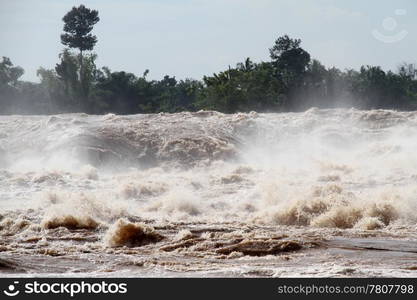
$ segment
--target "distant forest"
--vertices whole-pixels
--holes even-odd
[[[94,114],[103,114],[107,113],[126,114],[212,110],[228,113],[256,111],[261,112],[277,112],[300,111],[313,107],[325,108],[346,107],[354,107],[360,109],[378,109],[417,110],[417,70],[414,64],[401,63],[396,71],[384,71],[378,66],[363,66],[358,70],[348,69],[343,71],[333,67],[328,69],[301,47],[301,40],[291,38],[286,35],[279,37],[269,50],[271,61],[256,63],[249,58],[233,67],[198,80],[191,79],[179,80],[167,75],[160,80],[147,80],[148,69],[140,76],[122,71],[113,71],[106,67],[99,68],[95,63],[97,55],[92,52],[98,38],[91,33],[93,27],[99,20],[98,11],[89,9],[82,5],[73,8],[63,17],[64,27],[60,42],[65,46],[54,69],[39,68],[37,75],[40,79],[40,83],[36,83],[18,80],[25,73],[21,67],[15,66],[9,58],[3,57],[0,61],[0,114],[49,114],[79,112]]]

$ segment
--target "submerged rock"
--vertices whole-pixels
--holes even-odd
[[[296,241],[288,241],[258,240],[260,241],[254,240],[256,241],[243,241],[237,244],[230,246],[218,249],[216,252],[220,254],[228,255],[234,252],[240,252],[246,255],[252,256],[256,256],[275,255],[284,252],[296,251],[302,249],[301,243]]]

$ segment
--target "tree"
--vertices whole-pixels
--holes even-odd
[[[310,62],[310,54],[300,47],[301,41],[300,39],[292,39],[286,35],[285,35],[276,39],[274,46],[270,50],[270,56],[275,69],[276,76],[282,84],[283,89],[282,93],[288,98],[287,108],[292,109],[297,109],[297,103],[295,103],[296,94],[298,89],[302,84],[307,68]]]
[[[301,40],[299,39],[292,39],[287,35],[283,35],[285,36],[280,37],[276,40],[274,45],[273,47],[269,49],[271,59],[274,61],[278,60],[280,57],[284,52],[300,48]]]
[[[15,105],[15,101],[17,97],[18,93],[17,85],[19,77],[23,75],[24,72],[22,68],[18,66],[14,67],[10,59],[4,56],[0,62],[0,114],[4,113],[11,109],[11,107]]]
[[[71,100],[65,92],[64,83],[60,79],[54,70],[43,69],[42,67],[37,70],[37,75],[40,79],[40,85],[43,90],[47,96],[47,101],[49,105],[50,112],[70,112],[73,107]]]
[[[96,100],[97,104],[95,109],[100,109],[106,112],[112,112],[122,114],[137,113],[139,108],[136,100],[138,99],[136,87],[137,77],[131,73],[127,73],[123,71],[117,72],[112,72],[108,67],[103,67],[96,85],[97,89]]]
[[[61,35],[61,43],[66,46],[79,49],[80,53],[79,62],[80,60],[80,78],[81,86],[84,87],[83,61],[83,51],[91,51],[97,42],[97,37],[91,34],[94,25],[100,20],[98,14],[98,10],[91,10],[82,5],[78,7],[74,7],[63,17],[64,25],[63,29],[65,33]]]
[[[18,66],[14,67],[12,62],[11,61],[8,57],[2,57],[2,61],[0,63],[0,85],[7,85],[12,86],[16,85],[17,82],[19,78],[20,77],[24,74],[24,70],[20,67]]]
[[[411,80],[413,80],[417,78],[417,67],[415,64],[403,62],[398,67],[398,74],[402,77]]]
[[[82,56],[82,63],[77,58],[77,56],[68,49],[66,49],[59,55],[60,61],[55,68],[55,72],[58,78],[63,84],[63,92],[66,96],[66,106],[71,106],[77,110],[84,111],[91,110],[91,97],[94,92],[94,84],[97,80],[98,72],[95,62],[97,57],[94,53]],[[83,79],[81,82],[79,79],[79,73]],[[80,103],[79,99],[85,100]],[[81,71],[81,65],[83,65],[83,69]]]
[[[212,76],[204,76],[204,88],[196,95],[195,106],[196,109],[203,109],[216,110],[228,113],[242,112],[246,112],[254,110],[261,111],[278,110],[281,102],[279,95],[280,83],[274,75],[274,70],[272,64],[268,62],[254,63],[248,57],[244,62],[238,63],[234,69],[230,67],[226,70]]]
[[[61,35],[61,42],[62,44],[71,48],[79,48],[81,56],[83,51],[88,50],[92,50],[97,42],[97,37],[89,32],[93,31],[92,30],[94,25],[100,20],[98,16],[98,11],[88,9],[83,4],[78,7],[74,7],[63,17],[64,25],[63,29],[65,33]]]
[[[56,64],[55,71],[58,77],[62,82],[64,86],[64,91],[67,96],[74,99],[74,105],[76,101],[80,96],[80,84],[78,80],[79,66],[76,56],[71,53],[67,48],[59,55],[61,62]]]

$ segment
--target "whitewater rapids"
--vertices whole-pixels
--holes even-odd
[[[69,114],[50,116],[0,116],[0,276],[41,274],[51,276],[226,276],[417,276],[417,112],[400,112],[384,110],[361,111],[353,109],[311,110],[301,113],[242,113],[229,115],[209,111],[120,116],[111,114],[100,116]]]

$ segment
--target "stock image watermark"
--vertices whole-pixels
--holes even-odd
[[[372,34],[374,38],[384,43],[395,43],[400,41],[404,39],[408,35],[408,31],[404,29],[400,29],[396,18],[392,17],[387,17],[382,20],[382,24],[383,32],[378,29],[372,30]],[[406,15],[407,11],[404,9],[396,9],[394,12],[396,16],[400,17]]]
[[[334,294],[335,295],[340,294],[363,295],[413,295],[415,292],[415,288],[413,284],[371,284],[367,284],[347,285],[339,286],[341,285],[320,285],[310,284],[286,285],[278,286],[277,290],[278,294],[286,294],[305,295],[320,294],[324,295],[329,294],[329,295]]]
[[[7,296],[13,297],[18,295],[20,292],[17,288],[18,283],[19,285],[19,281],[14,281],[13,283],[8,285],[7,289],[2,292]]]
[[[8,285],[6,289],[3,290],[3,294],[9,297],[14,297],[20,294],[27,294],[31,295],[42,294],[51,294],[68,295],[72,297],[79,294],[126,294],[128,290],[127,287],[127,283],[108,283],[104,281],[92,283],[83,281],[79,282],[66,283],[62,282],[40,282],[36,280],[32,282],[27,282],[23,284],[19,284],[19,281],[14,281]]]

